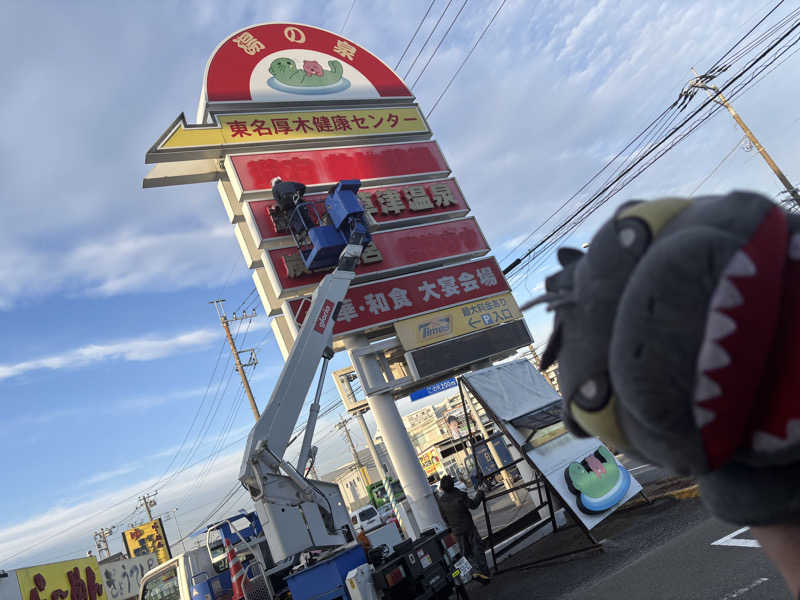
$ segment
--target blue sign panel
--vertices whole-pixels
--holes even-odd
[[[416,401],[428,396],[457,386],[458,384],[455,378],[451,378],[425,387],[410,394],[411,401]]]

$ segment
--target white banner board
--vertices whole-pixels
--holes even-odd
[[[641,491],[641,486],[600,440],[594,437],[578,438],[568,432],[526,452],[528,457],[574,514],[590,530],[620,506]],[[540,372],[528,360],[519,360],[483,369],[463,376],[465,382],[476,398],[504,431],[520,448],[524,446],[531,431],[514,425],[513,421],[550,405],[560,397]]]
[[[146,572],[158,565],[158,560],[156,554],[152,553],[131,558],[105,562],[99,564],[102,579],[107,595],[107,600],[126,600],[137,596],[141,580]]]

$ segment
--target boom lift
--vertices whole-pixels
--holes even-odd
[[[306,479],[303,472],[309,452],[315,417],[312,409],[300,457],[296,468],[283,457],[321,358],[323,363],[315,401],[317,406],[327,365],[333,354],[331,349],[333,325],[362,253],[371,240],[364,218],[364,211],[356,195],[361,182],[357,180],[342,181],[331,189],[324,203],[304,201],[305,186],[299,183],[273,180],[273,192],[278,210],[283,212],[306,267],[313,271],[336,266],[335,270],[324,277],[312,296],[310,308],[267,405],[249,435],[238,478],[251,494],[274,560],[279,561],[289,556],[312,549],[321,549],[339,546],[351,540],[353,535],[345,505],[336,484]]]

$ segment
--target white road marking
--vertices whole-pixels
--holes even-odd
[[[755,548],[760,548],[760,545],[758,541],[754,539],[737,539],[737,536],[749,530],[749,527],[743,527],[711,543],[711,545],[720,546],[746,547]]]
[[[633,468],[629,468],[628,471],[630,472],[634,472],[640,469],[650,467],[651,469],[656,467],[649,464],[644,464]]]
[[[748,586],[739,589],[724,596],[721,600],[732,600],[740,597],[751,590],[765,582],[768,581],[768,578],[759,578],[752,583]]]

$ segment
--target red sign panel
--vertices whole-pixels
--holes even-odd
[[[303,102],[392,97],[413,97],[409,90],[395,73],[379,59],[362,47],[339,35],[308,25],[285,23],[273,23],[253,26],[234,33],[217,48],[208,64],[206,78],[207,102],[233,102],[250,101],[273,102],[285,101]]]
[[[367,329],[371,329],[406,318],[506,291],[508,286],[495,259],[487,259],[461,264],[350,287],[338,315],[334,328],[334,335],[348,334]],[[310,302],[306,299],[294,299],[287,303],[299,326],[304,321]]]
[[[470,209],[454,179],[429,182],[415,182],[402,185],[369,187],[362,188],[358,194],[366,212],[374,223],[369,226],[371,231],[408,226],[418,223],[465,216]],[[279,232],[268,209],[275,207],[275,201],[270,199],[246,202],[244,209],[246,218],[251,225],[256,243],[260,248],[265,248],[294,243],[285,227]],[[304,197],[309,201],[325,200],[326,194],[311,194]]]
[[[314,328],[319,334],[323,334],[334,309],[334,305],[332,301],[326,300],[323,304],[316,322]]]
[[[385,178],[410,179],[427,175],[431,178],[446,176],[450,170],[436,142],[416,142],[414,143],[386,144],[366,146],[355,146],[314,150],[280,151],[254,154],[229,156],[226,160],[232,165],[234,173],[244,194],[256,192],[269,193],[272,179],[278,176],[285,181],[299,181],[311,188],[326,189],[340,180],[353,179],[368,180]]]
[[[359,264],[355,272],[357,281],[371,280],[442,264],[481,256],[489,252],[489,247],[474,218],[469,218],[375,233],[373,241],[381,255],[382,261]],[[264,251],[269,259],[268,272],[276,288],[276,295],[280,298],[303,294],[317,285],[325,273],[306,273],[296,277],[290,277],[284,257],[297,255],[297,249],[290,247]]]

